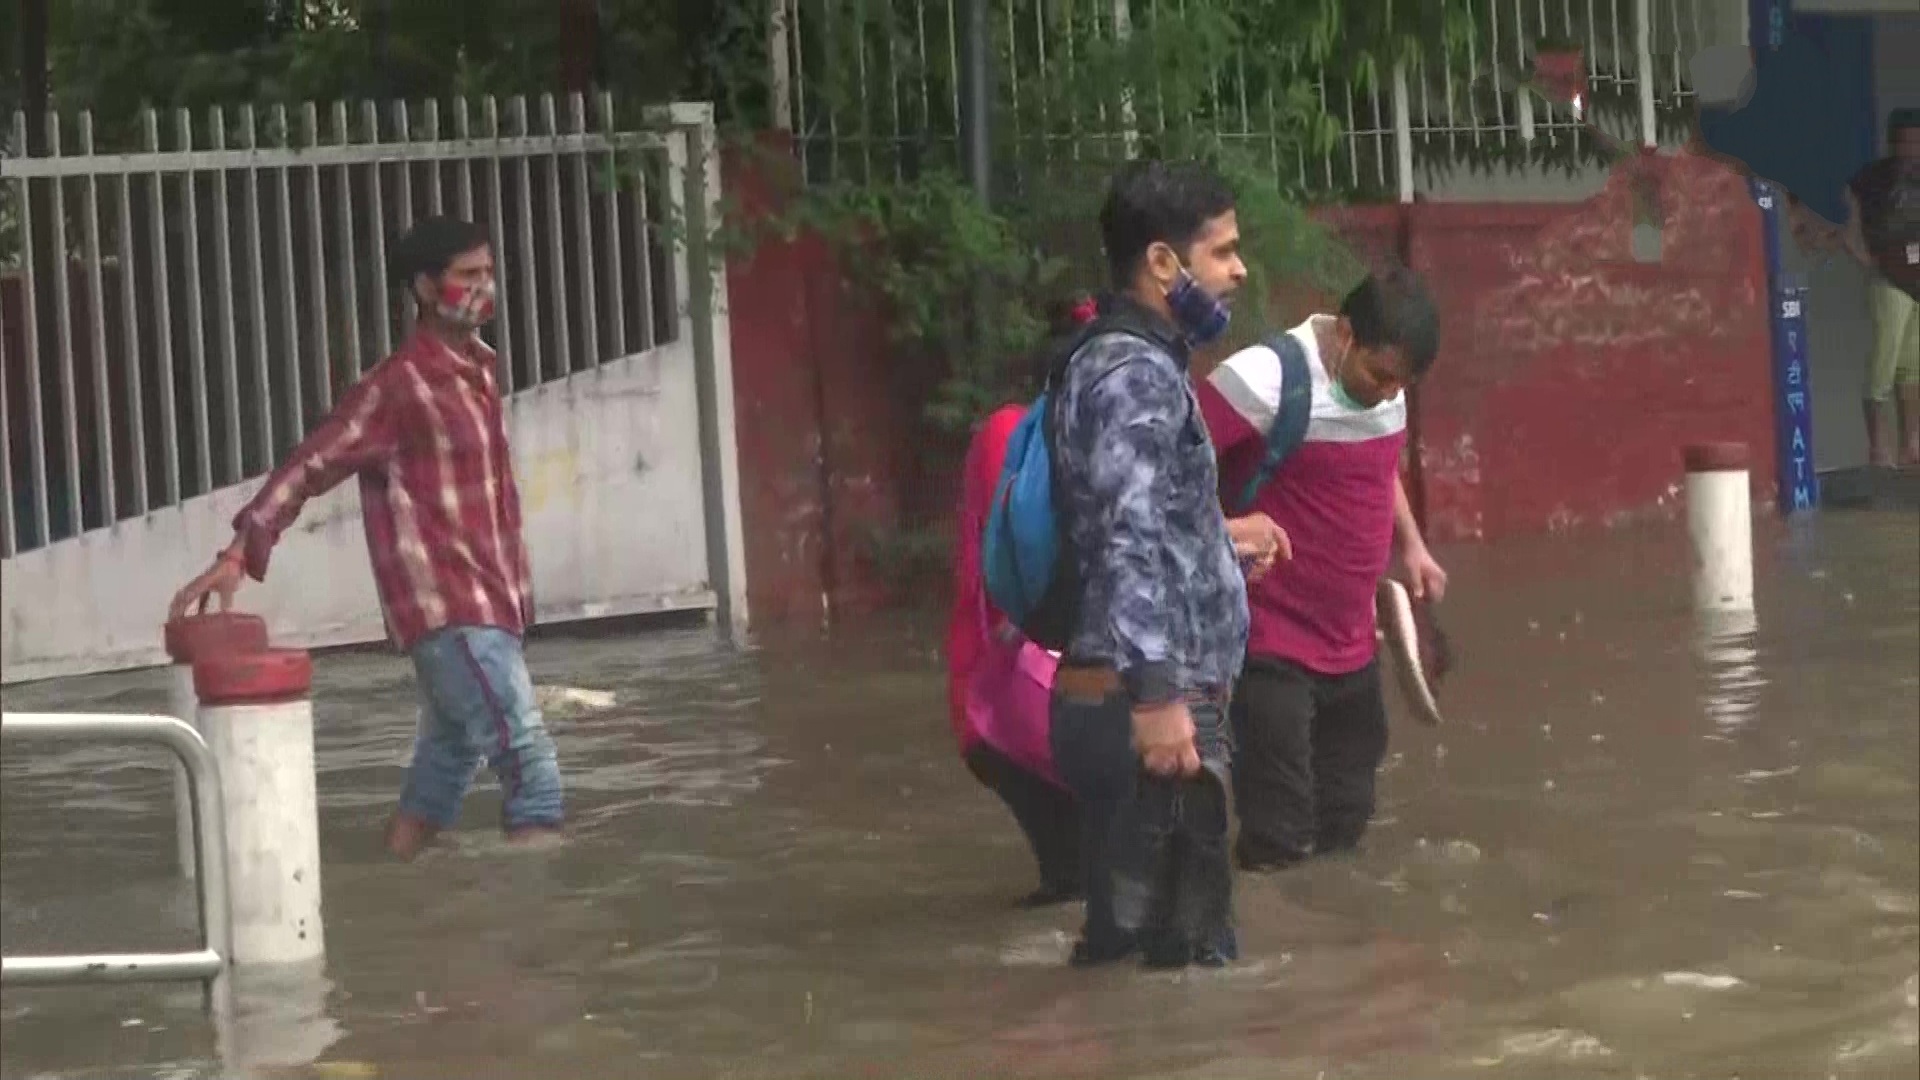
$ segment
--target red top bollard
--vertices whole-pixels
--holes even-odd
[[[189,615],[166,623],[163,629],[164,648],[170,659],[177,664],[192,664],[198,657],[223,653],[247,653],[265,651],[268,647],[268,631],[264,619],[257,615],[234,612],[214,612]]]
[[[1743,471],[1749,468],[1750,455],[1745,443],[1725,441],[1691,444],[1684,449],[1683,456],[1686,472],[1691,473],[1725,471]]]
[[[267,705],[302,700],[310,696],[312,680],[312,665],[309,652],[297,649],[268,649],[254,652],[217,652],[199,657],[193,664],[194,691],[202,707],[216,707],[226,705]]]

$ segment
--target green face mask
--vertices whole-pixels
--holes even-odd
[[[1339,378],[1330,379],[1330,394],[1336,402],[1345,408],[1356,411],[1365,411],[1365,407],[1356,402],[1349,394]]]

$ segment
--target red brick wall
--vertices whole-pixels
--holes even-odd
[[[736,413],[751,608],[757,620],[820,620],[830,603],[835,610],[870,608],[887,600],[885,575],[871,554],[873,538],[898,528],[913,457],[910,438],[921,417],[912,395],[896,392],[902,365],[893,355],[879,307],[850,283],[821,237],[803,234],[791,239],[762,235],[750,255],[732,260],[728,272]],[[768,172],[779,151],[774,143],[767,152],[736,155],[728,162],[729,213],[748,225],[782,202],[792,178]]]
[[[1442,354],[1415,402],[1416,486],[1423,490],[1428,531],[1437,539],[1455,540],[1588,527],[1677,510],[1680,447],[1691,440],[1741,439],[1754,446],[1756,499],[1772,489],[1771,389],[1763,259],[1757,214],[1741,180],[1708,161],[1656,158],[1666,222],[1661,262],[1636,264],[1630,250],[1631,213],[1625,177],[1617,174],[1596,198],[1580,204],[1417,204],[1338,209],[1322,215],[1369,261],[1404,257],[1425,276],[1443,310]],[[889,581],[870,553],[870,537],[950,502],[953,482],[925,464],[940,457],[919,413],[925,365],[894,355],[876,302],[849,287],[824,243],[806,237],[768,243],[730,268],[733,343],[751,599],[759,619],[817,618],[828,595],[842,611],[887,600]],[[739,213],[768,205],[779,188],[736,160],[728,173]]]
[[[1597,197],[1579,205],[1415,205],[1408,216],[1408,258],[1434,291],[1443,316],[1442,353],[1419,401],[1420,450],[1430,533],[1451,540],[1592,526],[1675,509],[1681,446],[1696,440],[1742,439],[1754,447],[1756,499],[1772,488],[1772,395],[1765,273],[1758,216],[1742,180],[1713,163],[1686,156],[1657,160],[1666,222],[1660,263],[1636,264],[1630,250],[1631,213],[1626,177],[1617,173]]]

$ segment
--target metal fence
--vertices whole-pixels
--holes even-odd
[[[1014,182],[1061,161],[1118,157],[1171,124],[1184,123],[1265,157],[1278,182],[1314,198],[1391,196],[1407,184],[1398,174],[1396,138],[1410,142],[1416,170],[1564,159],[1580,150],[1583,136],[1574,116],[1515,86],[1514,73],[1527,68],[1535,42],[1550,34],[1583,44],[1593,102],[1615,105],[1637,129],[1647,98],[1664,135],[1677,134],[1691,101],[1686,62],[1695,51],[1731,32],[1716,25],[1715,0],[1463,0],[1456,6],[1466,31],[1443,42],[1423,42],[1422,58],[1397,72],[1377,72],[1359,56],[1313,65],[1275,59],[1302,52],[1291,42],[1242,42],[1201,62],[1210,89],[1178,115],[1158,101],[1152,85],[1129,86],[1120,45],[1186,13],[1186,0],[990,0],[994,30],[994,112],[999,164]],[[956,166],[961,125],[960,0],[780,0],[771,31],[775,112],[796,135],[809,179],[876,183],[905,178],[932,163]],[[1334,122],[1336,130],[1318,133],[1294,127],[1287,103],[1308,94]]]
[[[688,136],[670,123],[621,128],[608,96],[414,103],[396,102],[141,114],[128,129],[97,130],[93,116],[50,117],[44,154],[0,159],[0,241],[16,247],[18,273],[0,273],[0,442],[5,449],[0,554],[8,555],[145,513],[265,472],[327,412],[336,396],[406,334],[413,311],[387,273],[387,243],[423,215],[450,213],[485,223],[494,238],[503,304],[488,336],[497,349],[503,392],[538,385],[676,340],[683,331],[688,253],[674,238],[689,161]],[[27,145],[27,118],[15,115],[11,144]]]
[[[9,986],[47,986],[98,983],[198,981],[204,985],[206,1003],[218,1021],[232,1015],[230,974],[232,936],[223,794],[217,768],[204,739],[189,725],[174,717],[107,714],[42,714],[8,713],[0,716],[0,742],[21,740],[143,743],[166,747],[180,762],[189,777],[195,858],[198,864],[195,878],[201,945],[197,950],[176,953],[7,956],[0,960],[0,983]]]

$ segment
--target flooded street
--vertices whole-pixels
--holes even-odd
[[[1011,817],[959,764],[949,735],[937,618],[900,619],[820,641],[719,653],[704,630],[532,644],[528,657],[538,684],[612,691],[612,707],[561,703],[552,711],[576,834],[558,851],[506,852],[495,837],[498,792],[484,775],[457,835],[415,866],[385,859],[378,840],[409,752],[415,713],[411,666],[377,652],[323,657],[316,692],[328,952],[325,981],[267,990],[243,982],[242,1044],[273,1068],[222,1071],[196,986],[92,988],[5,994],[0,1076],[35,1077],[721,1078],[1357,1078],[1912,1078],[1920,1067],[1920,520],[1911,514],[1830,514],[1792,527],[1759,524],[1759,627],[1702,627],[1687,606],[1687,545],[1679,526],[1440,551],[1454,579],[1444,616],[1460,665],[1441,697],[1449,726],[1430,731],[1397,716],[1378,820],[1363,854],[1272,877],[1238,879],[1243,963],[1219,973],[1071,972],[1064,963],[1077,912],[1013,910],[1034,872]],[[17,745],[7,749],[0,800],[6,952],[152,950],[192,940],[190,891],[172,877],[171,777],[160,758],[111,748]],[[165,684],[157,671],[24,687],[6,692],[8,710],[161,711]]]

